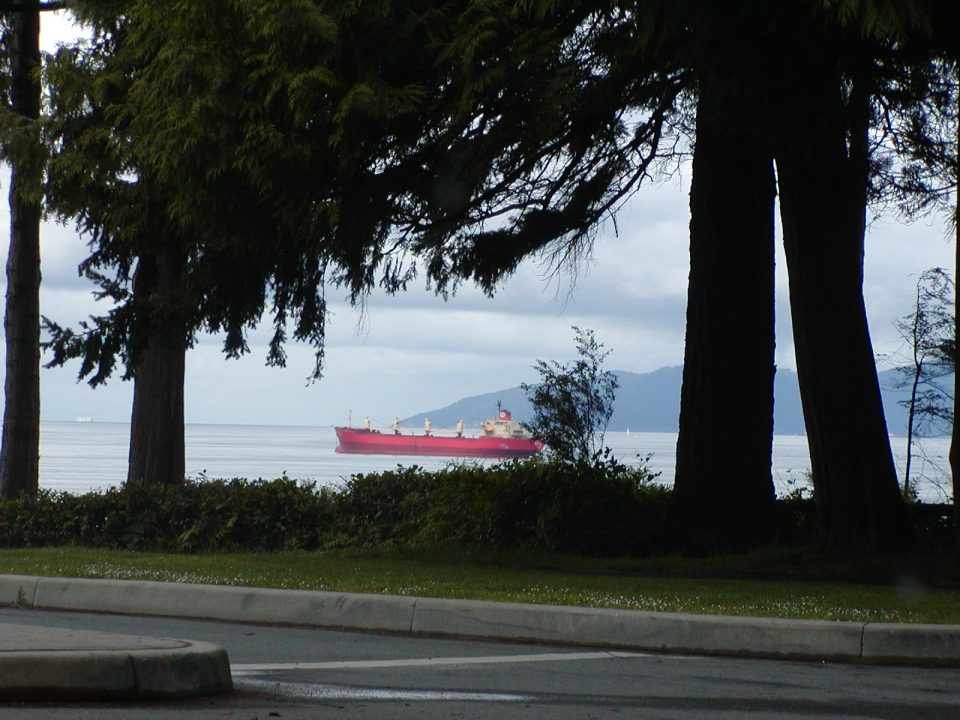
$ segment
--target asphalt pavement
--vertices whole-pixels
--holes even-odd
[[[401,636],[443,637],[545,643],[633,653],[655,652],[688,655],[750,657],[843,663],[960,666],[960,626],[788,620],[740,617],[708,616],[410,597],[151,582],[0,575],[0,606],[210,620],[240,623],[383,632]],[[92,631],[63,630],[5,623],[0,638],[0,700],[73,698],[134,699],[212,695],[230,690],[233,683],[226,651],[209,643]]]
[[[682,655],[536,643],[413,636],[406,634],[333,630],[156,617],[0,607],[0,635],[7,624],[125,634],[197,638],[224,648],[229,653],[235,691],[222,695],[173,701],[0,703],[0,720],[272,720],[505,720],[626,720],[823,720],[828,717],[849,720],[956,720],[960,715],[960,668],[878,665]]]

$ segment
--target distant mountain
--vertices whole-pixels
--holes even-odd
[[[642,374],[615,370],[620,385],[609,429],[615,431],[677,432],[682,367],[673,366]],[[409,427],[419,427],[428,416],[435,427],[452,427],[460,419],[469,427],[477,427],[485,419],[495,416],[498,402],[511,411],[515,420],[527,421],[533,416],[530,404],[521,388],[517,387],[465,398],[446,406],[403,419],[402,423]],[[779,369],[775,377],[775,401],[774,424],[777,435],[805,434],[797,376],[793,370]],[[882,396],[889,431],[897,435],[906,435],[907,411],[897,403],[908,397],[908,390],[896,390],[896,370],[880,372]],[[943,379],[945,384],[952,384],[952,377]],[[950,432],[948,428],[941,428],[942,433]]]
[[[478,427],[483,420],[496,417],[498,400],[503,408],[511,411],[514,419],[520,422],[528,421],[532,416],[532,408],[522,389],[518,386],[495,392],[464,398],[445,407],[408,417],[401,421],[404,426],[413,427],[422,426],[425,418],[429,418],[435,427],[453,427],[459,419],[468,427]]]

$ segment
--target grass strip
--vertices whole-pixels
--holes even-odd
[[[915,574],[901,572],[898,568],[914,563],[915,557],[875,566],[864,563],[822,561],[813,574],[828,578],[841,573],[857,582],[811,578],[801,556],[766,553],[710,559],[601,560],[521,553],[464,553],[459,551],[384,549],[357,551],[212,554],[184,555],[66,547],[60,548],[0,550],[0,572],[34,575],[124,579],[457,598],[669,612],[856,621],[960,623],[960,591],[955,587],[933,587]],[[851,575],[848,566],[860,568]]]

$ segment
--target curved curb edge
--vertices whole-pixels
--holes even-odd
[[[0,652],[0,702],[63,700],[142,700],[196,697],[225,693],[233,688],[228,656],[225,650],[209,643],[186,641],[183,647],[171,649],[132,650],[34,651]]]

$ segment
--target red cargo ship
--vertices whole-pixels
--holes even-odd
[[[457,423],[454,435],[434,435],[428,418],[425,422],[423,435],[405,434],[400,431],[399,421],[395,419],[391,430],[383,431],[371,428],[367,419],[363,428],[334,427],[339,443],[336,449],[338,453],[460,457],[509,458],[523,458],[533,456],[542,450],[543,443],[533,439],[521,424],[513,421],[509,410],[500,410],[497,419],[483,421],[482,426],[483,433],[478,436],[463,436],[463,421]]]

